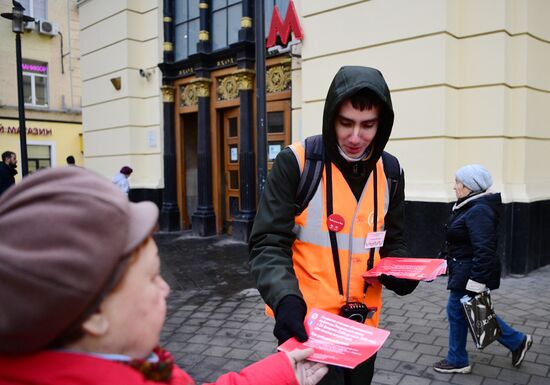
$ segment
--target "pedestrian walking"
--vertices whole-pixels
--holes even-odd
[[[17,158],[15,153],[11,151],[5,151],[2,155],[2,161],[0,164],[0,196],[11,186],[15,184],[15,175],[17,175]]]
[[[123,166],[118,173],[113,176],[112,181],[119,189],[121,191],[128,196],[129,192],[129,188],[130,190],[128,179],[133,172],[132,168],[128,166]]]
[[[383,151],[392,131],[394,116],[389,89],[380,71],[373,68],[346,65],[337,72],[328,91],[324,107],[322,137],[308,137],[304,143],[295,143],[278,153],[268,177],[253,226],[249,243],[251,271],[261,294],[275,320],[274,333],[280,344],[292,337],[304,342],[308,339],[304,325],[305,315],[314,307],[347,317],[360,313],[361,322],[377,327],[382,307],[382,285],[400,295],[411,293],[419,282],[385,275],[372,284],[367,284],[360,274],[376,265],[382,256],[409,256],[403,234],[404,175],[397,158]],[[370,384],[373,376],[375,355],[352,370],[332,366],[321,384]],[[367,247],[367,240],[380,235],[384,242],[375,247]],[[312,173],[306,167],[310,160],[321,159]],[[320,148],[313,157],[306,153],[310,147],[309,143],[314,143],[311,151]],[[301,197],[309,194],[309,201],[304,204]],[[313,177],[301,179],[304,174]],[[302,191],[313,193],[302,195]]]
[[[169,287],[160,275],[160,263],[157,247],[151,235],[158,221],[158,208],[151,202],[132,203],[111,183],[93,172],[78,167],[66,167],[47,170],[31,175],[0,198],[0,310],[0,385],[56,385],[110,384],[143,385],[150,384],[195,385],[188,374],[176,366],[170,353],[157,346],[165,317]],[[314,350],[306,349],[275,354],[247,367],[240,373],[226,373],[213,383],[221,385],[315,385],[327,371],[325,365],[305,360]]]
[[[466,348],[468,333],[468,324],[460,300],[464,296],[482,292],[487,288],[491,290],[497,289],[500,284],[501,265],[497,253],[499,214],[502,205],[501,194],[488,191],[493,182],[490,172],[482,165],[472,164],[463,167],[456,171],[454,188],[457,200],[452,209],[452,214],[446,226],[446,252],[449,272],[447,289],[450,290],[447,306],[447,315],[449,323],[449,346],[446,358],[434,364],[434,370],[443,373],[471,373],[471,366]],[[512,352],[512,366],[519,367],[532,343],[532,337],[514,329],[507,324],[497,314],[497,321],[503,334],[497,340]]]

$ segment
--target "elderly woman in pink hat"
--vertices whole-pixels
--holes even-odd
[[[190,385],[195,383],[188,374],[175,365],[171,354],[157,346],[166,313],[166,298],[170,289],[159,273],[160,262],[156,245],[151,235],[157,223],[158,209],[152,202],[132,203],[109,181],[88,170],[80,168],[60,168],[40,171],[26,178],[0,198],[0,380],[1,385],[25,384],[88,385],[96,384],[137,385],[153,384]],[[246,368],[240,373],[228,373],[216,380],[214,384],[301,385],[315,385],[327,371],[324,365],[304,360],[312,353],[312,349],[275,354]]]

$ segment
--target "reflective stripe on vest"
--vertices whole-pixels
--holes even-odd
[[[349,301],[356,301],[364,303],[368,306],[377,306],[378,310],[372,320],[368,320],[367,324],[377,327],[382,303],[381,298],[381,285],[377,284],[369,286],[365,299],[363,294],[364,281],[361,275],[367,268],[367,262],[370,255],[370,249],[365,248],[366,235],[372,231],[374,211],[373,206],[373,173],[369,177],[358,202],[344,177],[338,168],[332,163],[333,212],[341,215],[345,220],[344,228],[336,233],[344,292],[344,296],[340,296],[336,280],[334,264],[326,221],[326,181],[324,168],[322,180],[308,206],[300,215],[296,216],[294,230],[296,237],[293,247],[293,264],[300,288],[309,309],[315,307],[337,314],[349,295]],[[384,231],[384,218],[389,206],[389,190],[381,159],[377,163],[378,216],[377,231]],[[302,173],[305,161],[305,150],[304,143],[295,143],[290,146],[298,161]],[[374,266],[379,262],[379,249],[375,249]]]

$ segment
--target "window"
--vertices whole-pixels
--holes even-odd
[[[48,68],[46,63],[37,62],[33,61],[23,60],[22,66],[23,74],[23,82],[25,105],[29,106],[48,107],[47,88],[47,80],[48,76],[47,74]]]
[[[175,59],[176,61],[184,59],[197,52],[198,35],[200,27],[199,18],[199,0],[175,1]]]
[[[29,173],[30,173],[43,168],[47,168],[51,167],[51,147],[48,145],[27,145],[28,161],[28,169]]]
[[[47,20],[47,0],[19,0],[19,2],[25,9],[24,13],[37,19],[42,20]]]
[[[238,32],[240,28],[240,22],[242,15],[242,1],[238,0],[213,0],[212,5],[212,50],[222,49],[238,41]]]

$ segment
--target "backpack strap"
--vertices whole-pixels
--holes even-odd
[[[382,159],[384,170],[387,180],[389,189],[389,193],[390,201],[393,199],[397,191],[401,174],[401,168],[398,159],[390,153],[383,151],[382,155]]]
[[[305,139],[305,159],[303,171],[301,175],[295,201],[296,215],[298,215],[303,212],[313,197],[321,180],[324,162],[324,147],[322,137],[322,135],[315,135]]]

